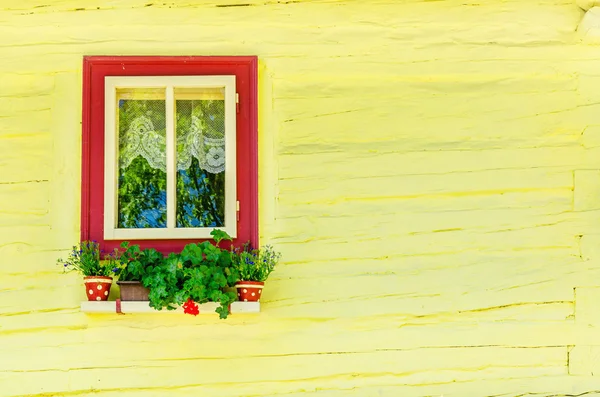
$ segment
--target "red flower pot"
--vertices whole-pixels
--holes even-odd
[[[264,287],[264,282],[250,281],[240,281],[236,284],[238,299],[239,301],[248,302],[253,302],[260,301],[261,294]]]
[[[84,282],[86,290],[86,295],[89,301],[107,301],[112,283],[112,277],[102,276],[88,276],[84,278]]]

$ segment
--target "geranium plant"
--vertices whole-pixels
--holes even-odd
[[[149,299],[150,306],[158,310],[164,309],[173,310],[183,304],[184,312],[195,315],[199,312],[197,304],[208,302],[217,302],[221,304],[216,310],[222,319],[229,315],[229,305],[236,300],[235,293],[224,290],[228,287],[232,287],[238,278],[238,274],[232,266],[232,255],[231,251],[217,247],[222,240],[232,240],[226,233],[218,230],[213,230],[212,235],[216,242],[216,246],[207,241],[198,244],[192,243],[185,246],[181,253],[172,253],[163,261],[148,271],[141,282],[150,289]]]
[[[120,299],[123,301],[148,301],[149,290],[142,282],[149,270],[158,265],[164,260],[163,255],[153,248],[140,249],[139,245],[129,245],[129,242],[123,242],[120,247],[115,249],[107,258],[113,267],[113,271],[119,278],[117,283],[120,287]]]
[[[154,248],[147,248],[141,251],[139,245],[131,245],[127,242],[123,242],[120,247],[124,249],[123,253],[116,248],[107,258],[113,266],[114,273],[119,277],[119,281],[142,281],[148,270],[153,266],[160,264],[164,259],[163,255]]]

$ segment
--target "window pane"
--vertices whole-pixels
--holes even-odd
[[[176,227],[223,227],[225,223],[225,131],[224,88],[195,88],[193,89],[175,89],[176,109],[177,169],[176,192]]]
[[[165,89],[117,89],[118,108],[119,160],[118,187],[118,228],[163,228],[167,227],[166,190],[167,181],[166,174],[166,162]]]

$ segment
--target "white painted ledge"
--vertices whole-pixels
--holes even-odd
[[[149,306],[149,302],[131,301],[121,301],[121,313],[127,314],[136,313],[176,313],[183,314],[183,308],[180,307],[175,310],[168,310],[164,309],[159,311]],[[113,301],[103,301],[99,302],[91,301],[83,301],[81,304],[81,311],[85,313],[117,313],[117,302]],[[236,301],[231,304],[230,309],[231,314],[250,313],[260,313],[260,302],[240,302]],[[211,302],[198,305],[200,314],[216,314],[215,310],[219,305],[218,303]]]
[[[577,31],[580,36],[584,42],[594,43],[596,44],[600,43],[600,6],[596,6],[587,11],[579,25]]]

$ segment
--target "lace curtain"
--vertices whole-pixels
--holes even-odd
[[[225,172],[224,106],[223,101],[209,101],[177,100],[177,107],[176,144],[177,170],[187,170],[191,165],[193,157],[197,159],[201,169],[214,174]],[[166,173],[166,133],[164,128],[156,128],[156,122],[162,125],[160,117],[164,117],[164,108],[157,111],[150,109],[146,105],[137,109],[139,114],[135,116],[126,130],[122,128],[119,141],[120,145],[119,164],[121,168],[127,168],[136,157],[142,156],[152,168],[161,170]],[[161,101],[138,101],[142,102],[165,102]]]

